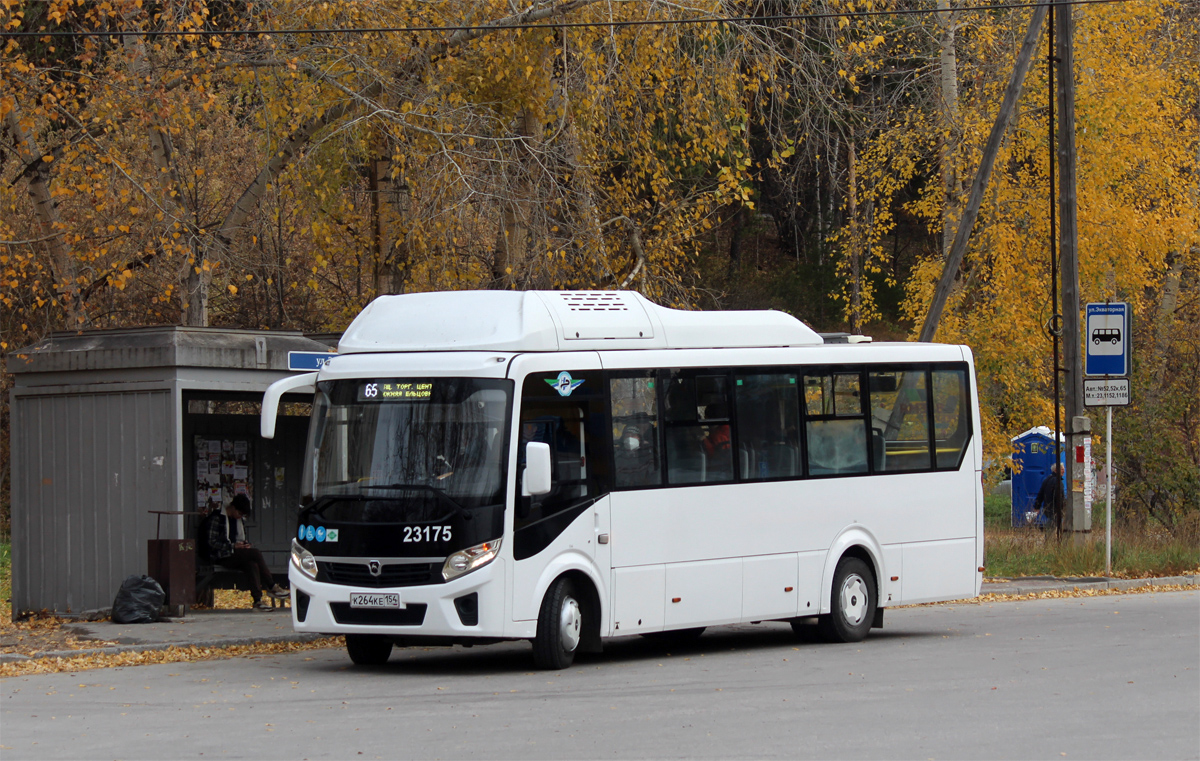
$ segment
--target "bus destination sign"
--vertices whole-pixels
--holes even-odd
[[[433,386],[432,382],[398,381],[370,381],[359,384],[357,399],[360,402],[397,401],[426,401],[431,398]]]

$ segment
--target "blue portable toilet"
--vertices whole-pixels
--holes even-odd
[[[1012,527],[1044,525],[1045,517],[1039,518],[1032,508],[1043,481],[1050,472],[1054,459],[1055,448],[1053,432],[1047,426],[1038,426],[1012,438],[1014,452],[1011,458],[1021,471],[1014,467],[1011,491]],[[1059,433],[1060,451],[1059,461],[1063,467],[1065,485],[1066,437]]]

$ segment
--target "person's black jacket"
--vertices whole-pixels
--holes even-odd
[[[1033,504],[1033,510],[1039,512],[1044,509],[1046,516],[1054,515],[1058,504],[1055,497],[1056,489],[1061,497],[1062,493],[1062,474],[1052,471],[1043,481]]]

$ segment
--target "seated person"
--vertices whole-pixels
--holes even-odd
[[[730,426],[724,422],[710,426],[701,443],[706,455],[711,458],[715,456],[719,453],[729,451],[731,446],[731,439]]]
[[[270,588],[269,594],[278,599],[288,598],[289,593],[274,581],[261,552],[247,541],[243,518],[251,513],[251,505],[247,496],[239,494],[233,497],[229,505],[221,509],[220,513],[209,524],[208,542],[210,555],[215,563],[247,574],[250,580],[253,608],[260,610],[271,610],[271,605],[262,600],[264,585]]]
[[[626,425],[615,441],[615,465],[618,485],[625,486],[653,485],[659,483],[660,478],[659,467],[653,444],[654,432],[650,424],[646,424],[644,429],[638,425],[631,423]]]
[[[710,423],[701,444],[707,462],[705,477],[701,480],[710,481],[720,481],[732,479],[733,471],[731,429],[728,422],[729,416],[728,407],[722,403],[707,405],[705,418],[714,422]]]

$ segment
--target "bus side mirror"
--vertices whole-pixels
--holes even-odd
[[[552,467],[551,452],[549,444],[541,442],[529,442],[526,446],[526,464],[522,481],[522,496],[539,496],[547,493],[551,490],[552,480]]]
[[[282,396],[287,393],[302,393],[311,394],[315,393],[317,373],[313,372],[286,377],[270,385],[264,395],[261,408],[260,431],[261,437],[265,439],[273,439],[275,431],[277,414]]]

